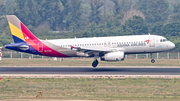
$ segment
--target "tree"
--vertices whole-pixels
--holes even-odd
[[[128,31],[126,30],[132,29],[133,31],[133,33],[131,34],[135,35],[139,35],[143,34],[148,33],[148,26],[145,24],[143,19],[139,16],[133,16],[133,18],[128,20],[128,22],[127,20],[123,26],[126,33]]]
[[[165,35],[176,36],[180,36],[180,22],[174,22],[172,23],[168,23],[163,25],[162,30],[163,34]]]
[[[34,26],[35,28],[39,28],[37,27],[42,25],[40,24],[48,23],[48,26],[53,30],[62,30],[66,31],[67,30],[76,29],[80,28],[82,20],[81,22],[81,18],[82,14],[81,6],[82,0],[24,0],[23,2],[20,0],[15,0],[13,6],[12,10],[10,14],[15,14],[27,26],[30,25]]]
[[[176,4],[177,3],[173,4],[174,8],[173,11],[173,15],[172,13],[169,17],[169,22],[180,22],[180,3]]]
[[[141,11],[145,16],[146,22],[151,25],[152,24],[158,22],[166,22],[168,17],[168,3],[164,0],[138,0],[138,1],[137,3],[136,1],[135,8]]]
[[[160,22],[155,23],[154,25],[152,25],[151,29],[151,33],[153,33],[161,35],[162,33],[162,28],[164,24]]]
[[[133,5],[133,0],[110,0],[115,4],[114,7],[114,12],[115,16],[124,12],[126,12],[131,9],[132,3]]]
[[[0,17],[6,14],[6,9],[5,11],[6,7],[5,9],[6,5],[6,0],[1,0],[0,3]]]
[[[46,22],[47,20],[49,24],[51,29],[53,30],[57,30],[58,29],[62,27],[60,27],[63,21],[63,15],[64,5],[61,4],[63,3],[59,0],[42,0],[40,3],[39,7],[39,11],[38,11],[40,14],[42,19],[44,20],[43,22],[43,24],[45,20]]]
[[[124,16],[122,20],[121,19],[121,24],[123,24],[128,20],[131,18],[133,18],[133,16],[139,16],[144,19],[145,19],[145,17],[143,13],[137,10],[132,9],[130,10],[125,13],[124,12]]]
[[[39,5],[39,4],[40,3],[35,0],[24,0],[24,2],[23,2],[20,0],[15,0],[13,4],[12,3],[11,7],[12,5],[11,12],[8,13],[11,14],[15,15],[26,25],[30,25],[37,26],[41,23],[43,22],[43,21],[40,16],[41,16],[39,12],[39,7],[38,9]]]
[[[99,24],[102,20],[103,17],[99,14],[101,13],[100,9],[103,5],[103,2],[100,0],[91,0],[90,3],[91,8],[91,12],[89,18],[89,19],[91,23],[94,22],[97,24]]]
[[[66,20],[66,24],[68,24],[69,28],[69,30],[73,30],[80,29],[80,28],[82,24],[83,23],[81,19],[82,19],[82,7],[81,9],[82,0],[71,0],[69,6],[69,10],[65,19]]]

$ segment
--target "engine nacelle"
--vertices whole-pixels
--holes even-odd
[[[123,61],[124,59],[124,52],[120,51],[121,52],[111,52],[106,54],[102,57],[101,58],[102,61]]]

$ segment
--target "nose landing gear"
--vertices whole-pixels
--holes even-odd
[[[150,53],[151,57],[151,63],[155,63],[155,60],[153,59],[153,55],[154,54]]]
[[[153,59],[152,58],[151,63],[155,63],[155,60]]]

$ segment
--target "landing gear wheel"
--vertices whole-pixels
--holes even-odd
[[[97,61],[99,60],[95,60],[94,62],[93,60],[92,66],[95,67],[97,66],[99,62]]]
[[[151,63],[155,63],[155,60],[153,59],[152,58]]]

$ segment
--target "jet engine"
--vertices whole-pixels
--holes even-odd
[[[101,58],[102,61],[123,61],[124,59],[124,52],[120,51],[121,52],[113,52],[107,53],[102,57]]]

